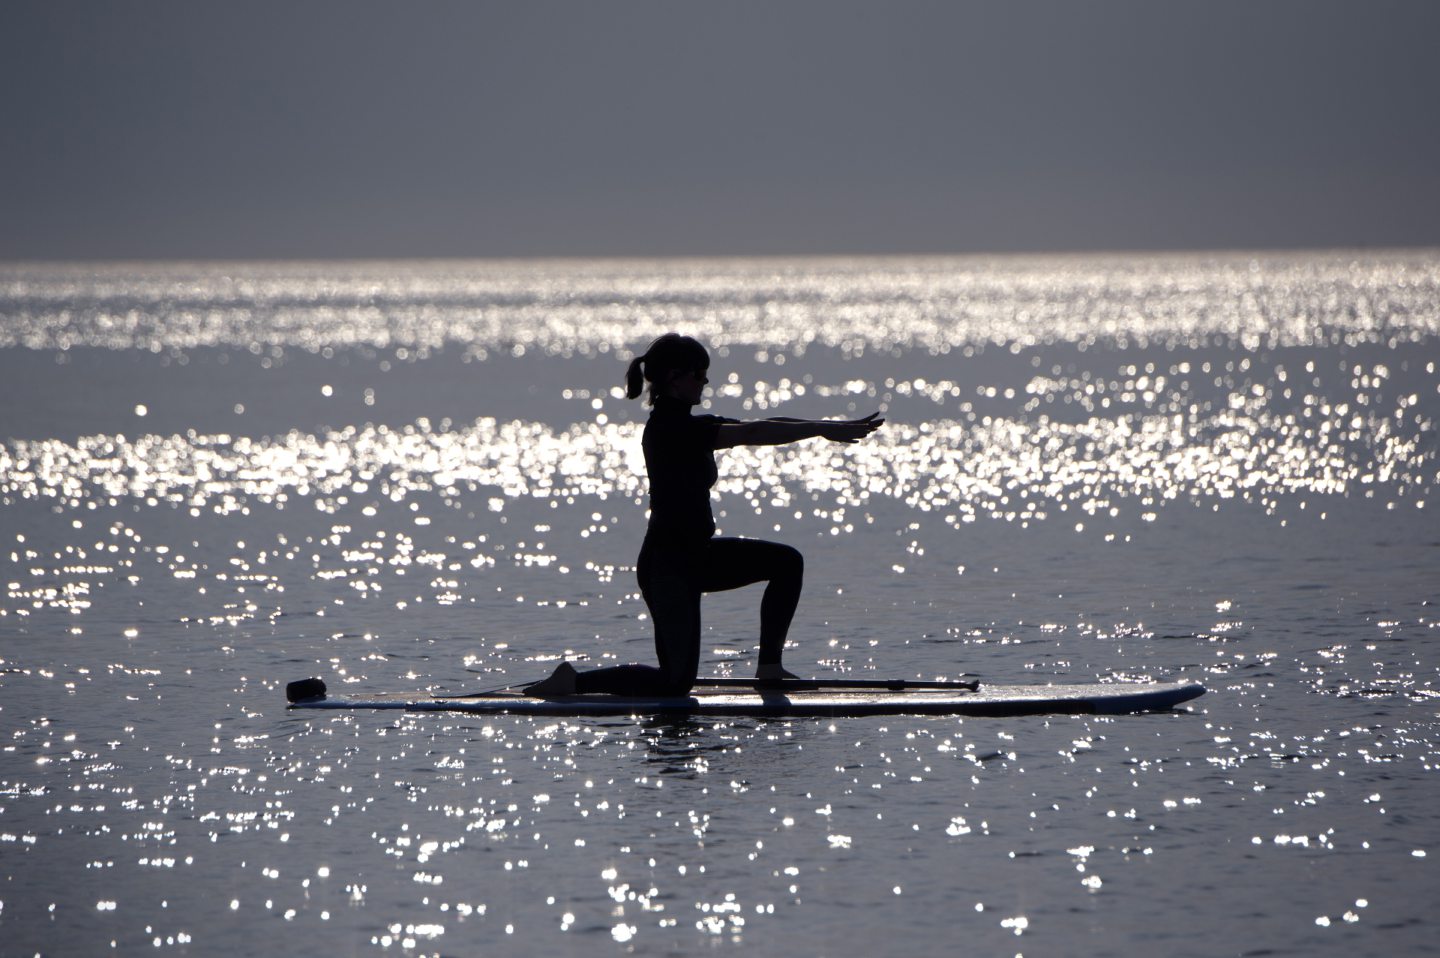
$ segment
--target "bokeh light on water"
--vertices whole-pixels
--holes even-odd
[[[686,951],[710,944],[763,951],[925,953],[939,943],[990,953],[1065,953],[1081,933],[1100,951],[1289,951],[1424,950],[1434,863],[1437,684],[1434,634],[1440,259],[1412,254],[759,262],[7,267],[0,271],[4,446],[0,448],[0,918],[17,954],[155,950],[241,954],[258,945],[385,954]],[[283,682],[309,674],[358,689],[488,688],[543,675],[561,656],[592,663],[648,659],[650,637],[632,574],[644,520],[638,430],[645,411],[616,392],[623,358],[669,327],[695,331],[714,346],[712,409],[731,415],[862,415],[882,409],[891,424],[867,444],[735,451],[722,456],[719,513],[725,531],[789,540],[807,553],[807,590],[786,661],[802,673],[928,677],[976,670],[992,681],[1199,679],[1213,690],[1186,715],[1119,718],[611,721],[284,712]],[[755,594],[707,598],[704,668],[729,675],[753,669]]]
[[[263,354],[278,348],[319,352],[359,347],[404,351],[406,358],[457,343],[482,355],[536,350],[569,357],[603,355],[674,329],[698,332],[714,345],[777,349],[777,362],[817,344],[855,351],[917,348],[937,352],[988,344],[1019,348],[1063,344],[1176,348],[1232,341],[1245,348],[1419,342],[1433,335],[1440,269],[1431,253],[1102,257],[1054,257],[636,262],[419,262],[388,264],[11,266],[0,277],[6,319],[0,344],[41,350],[89,347],[160,352],[221,345]]]

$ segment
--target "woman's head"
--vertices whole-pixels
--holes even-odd
[[[667,333],[656,339],[644,354],[633,359],[626,373],[627,398],[639,398],[646,382],[650,383],[649,400],[653,405],[657,396],[665,395],[667,389],[678,376],[707,370],[710,363],[708,352],[697,339],[675,333]]]

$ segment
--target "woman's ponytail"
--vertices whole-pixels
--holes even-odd
[[[629,365],[626,375],[626,397],[632,400],[638,398],[644,390],[644,383],[643,364],[648,356],[642,355],[633,359]]]

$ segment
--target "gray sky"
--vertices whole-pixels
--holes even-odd
[[[1440,245],[1440,3],[1283,0],[980,2],[513,2],[83,2],[7,0],[0,12],[0,259],[771,254]]]

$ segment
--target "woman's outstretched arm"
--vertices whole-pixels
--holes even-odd
[[[804,420],[781,418],[721,424],[716,441],[716,449],[747,445],[779,445],[811,438],[823,438],[835,442],[851,444],[867,437],[884,423],[877,412],[861,419],[851,420]]]

